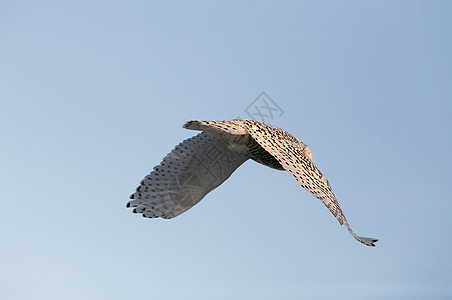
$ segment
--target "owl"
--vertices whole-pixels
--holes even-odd
[[[341,209],[328,181],[313,162],[313,156],[309,148],[297,138],[289,133],[277,127],[265,123],[252,120],[241,119],[229,121],[189,121],[182,126],[187,129],[201,131],[201,133],[183,141],[173,149],[151,173],[144,178],[131,196],[126,207],[133,207],[133,213],[141,213],[144,217],[153,218],[159,217],[169,219],[178,216],[192,207],[227,179],[242,164],[249,159],[274,169],[287,171],[297,182],[301,186],[322,202],[336,218],[340,224],[345,226],[354,238],[365,245],[374,247],[377,239],[358,236],[354,233]]]

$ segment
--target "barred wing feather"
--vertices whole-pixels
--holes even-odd
[[[150,174],[145,177],[137,188],[135,193],[131,195],[127,207],[135,207],[133,213],[140,213],[145,217],[153,218],[160,217],[169,219],[179,215],[195,205],[208,193],[217,187],[228,178],[236,168],[249,158],[229,149],[225,142],[215,137],[212,133],[203,132],[184,141],[175,147]]]
[[[330,211],[334,215],[341,225],[345,225],[354,238],[366,245],[373,246],[378,239],[361,237],[354,233],[344,215],[334,194],[328,181],[314,164],[312,160],[312,155],[308,147],[291,134],[277,127],[260,122],[249,120],[244,120],[245,127],[250,135],[268,152],[275,157],[287,172],[288,172],[296,179],[297,183],[321,201]]]

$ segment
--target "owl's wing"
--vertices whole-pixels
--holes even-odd
[[[340,207],[328,181],[307,155],[303,148],[304,144],[295,137],[287,132],[277,127],[260,122],[249,120],[244,120],[245,127],[249,134],[268,152],[275,157],[285,170],[291,174],[297,181],[297,183],[321,201],[330,211],[334,215],[341,225],[344,224],[352,235],[360,242],[369,246],[375,246],[376,239],[357,236],[350,227]]]
[[[133,213],[140,213],[145,217],[153,218],[160,217],[168,219],[179,215],[195,205],[208,193],[217,187],[229,177],[248,157],[240,154],[229,149],[225,142],[215,137],[212,133],[204,132],[185,140],[174,148],[153,171],[142,180],[135,193],[131,195],[127,207],[134,207]]]

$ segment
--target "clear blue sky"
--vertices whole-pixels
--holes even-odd
[[[0,5],[0,135],[1,139],[0,198],[0,299],[319,299],[452,299],[452,194],[451,190],[452,144],[452,1],[357,1],[238,2],[132,1],[3,1]],[[195,133],[180,128],[187,119],[220,120],[247,116],[245,109],[264,90],[284,112],[267,122],[287,130],[310,146],[319,169],[326,175],[353,229],[360,235],[380,238],[375,249],[358,244],[322,205],[285,172],[279,172],[250,161],[239,168],[231,178],[188,212],[172,220],[146,219],[131,213],[124,205],[142,178],[177,144]]]

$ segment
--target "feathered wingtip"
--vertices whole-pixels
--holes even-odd
[[[209,131],[215,134],[226,135],[243,135],[248,133],[241,125],[234,121],[199,121],[193,120],[186,122],[183,126],[183,128],[192,130],[205,131]]]
[[[203,125],[202,122],[193,120],[186,122],[182,127],[186,129],[197,130],[202,130],[201,125]]]
[[[353,237],[360,242],[368,246],[375,247],[375,245],[374,243],[378,242],[378,239],[373,238],[363,237],[359,236],[352,232]]]
[[[374,243],[378,242],[378,239],[365,237],[357,236],[359,235],[355,234],[347,222],[344,223],[351,235],[358,241],[363,244],[368,246],[375,247],[375,245]]]

